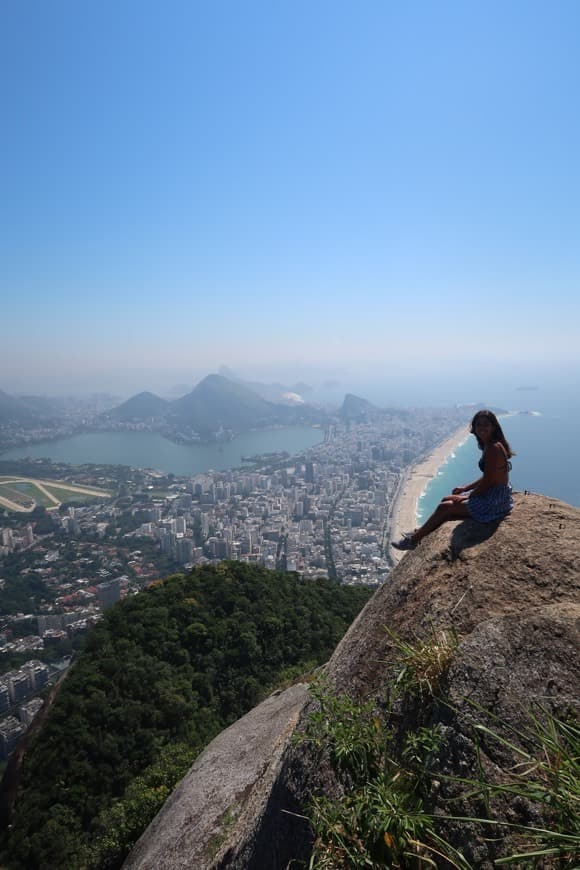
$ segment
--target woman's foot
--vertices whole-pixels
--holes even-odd
[[[403,534],[399,541],[392,541],[391,546],[396,549],[402,551],[412,550],[416,548],[417,543],[413,537],[413,533],[408,532]]]

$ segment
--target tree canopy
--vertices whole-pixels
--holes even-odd
[[[369,595],[367,588],[342,586],[331,580],[306,581],[297,575],[271,571],[235,562],[224,562],[216,566],[200,566],[188,575],[175,575],[112,607],[87,639],[86,645],[61,689],[45,723],[26,754],[11,829],[4,837],[2,860],[10,870],[106,868],[119,867],[128,850],[201,749],[220,731],[254,706],[276,684],[325,661]]]

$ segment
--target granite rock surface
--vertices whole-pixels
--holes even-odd
[[[443,629],[455,632],[459,645],[440,692],[445,701],[403,706],[398,710],[402,731],[426,723],[440,727],[446,740],[437,760],[441,781],[429,797],[435,815],[456,789],[447,777],[473,777],[482,766],[489,781],[499,783],[518,758],[503,744],[491,738],[481,740],[476,754],[474,724],[483,709],[495,717],[496,727],[512,740],[515,731],[528,727],[530,703],[562,716],[579,712],[578,666],[580,646],[580,509],[537,495],[516,494],[514,512],[500,524],[482,525],[469,521],[446,524],[405,557],[356,619],[326,666],[327,681],[338,691],[374,700],[379,710],[391,704],[392,671],[397,649],[393,636],[413,641]],[[136,845],[123,867],[127,870],[178,868],[245,868],[249,870],[282,870],[296,860],[308,861],[313,839],[303,811],[313,793],[339,794],[331,772],[304,744],[296,745],[291,738],[313,705],[305,685],[297,685],[268,699],[220,735],[204,751]],[[441,831],[475,868],[489,868],[506,847],[509,830],[499,843],[464,824],[441,821]],[[517,824],[542,823],[541,809],[524,801],[495,800],[494,817]],[[461,803],[462,816],[479,811],[476,799]]]

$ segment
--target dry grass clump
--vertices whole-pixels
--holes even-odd
[[[395,682],[397,686],[409,693],[422,696],[427,695],[434,696],[442,678],[446,674],[457,651],[459,643],[458,637],[454,630],[432,628],[430,634],[425,639],[418,639],[413,643],[407,642],[386,627],[386,631],[393,642],[396,650],[396,662],[399,669]]]

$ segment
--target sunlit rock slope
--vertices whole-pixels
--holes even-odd
[[[420,724],[437,725],[445,739],[437,760],[439,779],[429,795],[429,809],[437,816],[457,786],[447,784],[454,775],[470,779],[483,771],[488,782],[499,782],[520,758],[497,740],[482,736],[476,753],[474,723],[482,710],[494,716],[495,730],[517,744],[516,730],[525,729],[530,705],[536,698],[543,710],[565,716],[577,708],[580,607],[580,510],[541,496],[517,494],[513,514],[497,526],[482,526],[469,521],[445,525],[403,559],[390,578],[361,612],[327,664],[328,683],[342,693],[374,699],[378,711],[392,707],[392,675],[398,647],[392,636],[410,640],[431,635],[442,628],[456,631],[459,645],[440,692],[445,702],[429,699],[397,708],[401,730]],[[271,697],[215,739],[196,762],[124,863],[125,870],[177,870],[181,868],[242,868],[282,870],[293,859],[309,860],[313,836],[303,814],[313,792],[338,793],[332,773],[305,744],[297,745],[290,739],[313,706],[306,686],[298,685]],[[441,820],[440,831],[472,867],[487,868],[510,846],[511,829],[504,827],[498,840],[476,825]],[[513,824],[545,824],[541,809],[525,800],[503,800],[494,804],[495,817]],[[477,796],[460,801],[461,816],[481,814],[481,799]]]

